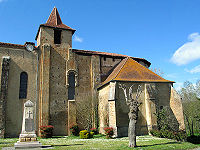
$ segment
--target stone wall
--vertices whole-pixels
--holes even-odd
[[[158,109],[165,109],[169,120],[170,120],[170,126],[175,130],[179,130],[179,125],[178,120],[177,120],[175,115],[176,115],[172,110],[170,99],[170,97],[172,101],[171,95],[173,94],[173,93],[171,89],[172,88],[171,84],[167,83],[157,83],[156,85],[158,92],[157,96],[156,96],[159,101],[158,102]],[[174,105],[175,107],[179,107],[181,106],[176,106],[175,102]]]
[[[0,47],[0,60],[2,63],[2,57],[7,56],[11,57],[10,58],[10,64],[8,82],[8,91],[6,107],[6,125],[5,136],[8,137],[14,137],[19,136],[21,130],[23,111],[23,106],[24,102],[30,99],[32,101],[36,104],[37,95],[36,91],[37,87],[36,88],[37,68],[37,55],[36,51],[30,52],[24,49],[23,48],[19,49],[4,47]],[[28,79],[27,98],[25,99],[19,99],[20,76],[21,72],[23,72],[24,70],[28,75]],[[0,69],[1,71],[2,69],[2,64]]]
[[[115,67],[123,58],[108,57],[104,56],[105,57],[101,56],[100,56],[100,68],[101,78],[101,82],[102,80],[103,82],[112,71],[114,66]]]
[[[50,108],[49,106],[50,112],[50,119],[49,123],[55,127],[54,130],[54,135],[67,135],[68,129],[67,131],[68,126],[67,121],[68,123],[68,102],[67,95],[68,97],[66,82],[66,67],[67,53],[67,49],[63,49],[59,47],[52,47],[51,51],[51,55],[50,72]]]
[[[182,109],[182,105],[180,99],[177,94],[171,87],[171,83],[149,83],[145,82],[141,83],[133,82],[117,82],[116,87],[116,92],[115,90],[116,95],[115,99],[109,101],[110,89],[110,84],[108,84],[99,90],[99,108],[100,128],[100,132],[103,133],[103,128],[108,125],[113,127],[116,131],[115,135],[119,137],[124,136],[128,136],[128,126],[129,120],[128,115],[129,109],[126,102],[123,90],[119,88],[119,83],[124,84],[129,88],[131,85],[135,85],[133,87],[134,98],[136,96],[136,92],[139,84],[142,86],[142,92],[138,100],[138,101],[142,103],[139,108],[137,124],[136,125],[136,131],[137,135],[143,135],[148,134],[150,130],[157,128],[157,119],[155,114],[158,110],[163,108],[167,108],[167,113],[168,117],[171,121],[171,125],[178,130],[178,128],[183,129],[184,127],[184,121]],[[115,113],[116,118],[111,115]]]
[[[2,59],[1,66],[2,70],[1,71],[1,83],[0,100],[0,138],[4,138],[5,137],[6,121],[6,107],[8,92],[8,81],[10,65],[10,57],[6,56],[8,57],[3,57]]]
[[[91,74],[92,79],[91,77],[92,81],[91,79],[92,84],[91,89],[92,87],[92,99],[93,111],[92,109],[93,113],[93,127],[99,128],[98,127],[98,123],[99,125],[98,118],[98,95],[97,86],[98,88],[101,82],[100,75],[100,57],[97,55],[92,55],[91,62],[91,72],[92,76]]]
[[[77,122],[82,130],[83,129],[86,124],[83,116],[87,116],[91,115],[92,103],[92,82],[92,74],[91,69],[92,71],[91,64],[91,56],[80,55],[76,54],[78,55],[75,55],[76,62],[78,73],[78,85],[75,90],[76,91],[75,98],[77,110]],[[81,109],[88,109],[89,111],[87,112]]]
[[[100,133],[104,133],[104,127],[105,127],[109,126],[109,122],[108,118],[109,120],[108,111],[109,111],[108,108],[108,103],[109,95],[110,87],[108,83],[107,85],[100,89],[99,92],[99,104],[98,108],[99,122],[99,131]]]
[[[171,93],[170,102],[170,106],[179,124],[179,129],[181,130],[185,130],[184,117],[183,113],[183,109],[180,95],[179,95],[173,87],[171,87]]]
[[[119,84],[117,84],[116,93],[117,93],[116,98],[116,104],[117,116],[117,120],[118,136],[128,136],[128,126],[129,120],[128,115],[129,109],[126,103],[126,102],[123,90],[121,89],[119,89]],[[136,92],[139,84],[140,85],[142,86],[142,92],[138,100],[139,102],[143,102],[142,103],[139,108],[137,124],[136,125],[136,130],[137,135],[143,135],[148,133],[147,129],[146,116],[145,96],[145,85],[144,83],[124,82],[120,82],[121,84],[125,84],[128,88],[128,90],[131,85],[135,85],[133,87],[134,98],[136,96]]]

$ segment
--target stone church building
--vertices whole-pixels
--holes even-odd
[[[119,84],[123,84],[129,87],[133,85],[133,92],[135,93],[139,84],[142,88],[142,93],[139,99],[142,103],[139,109],[139,118],[137,124],[137,134],[147,134],[152,128],[156,127],[157,123],[155,113],[158,109],[169,108],[171,115],[177,123],[179,129],[184,129],[184,123],[182,106],[180,98],[173,88],[173,82],[163,78],[148,69],[151,64],[147,59],[131,57],[119,54],[75,49],[72,48],[72,37],[76,30],[73,29],[63,23],[56,8],[54,8],[49,17],[46,23],[40,25],[36,36],[37,46],[32,42],[27,42],[23,45],[0,42],[0,59],[1,63],[0,68],[1,84],[0,89],[1,93],[0,108],[0,137],[17,137],[21,133],[23,110],[23,105],[27,100],[31,100],[35,106],[35,129],[39,135],[39,127],[45,125],[54,125],[54,135],[68,135],[70,125],[77,123],[81,128],[85,128],[85,124],[89,123],[94,127],[98,127],[101,133],[104,133],[103,128],[107,126],[113,127],[115,131],[115,136],[127,136],[128,120],[128,108],[126,104],[122,89],[119,88]],[[89,117],[90,121],[84,119],[84,115]],[[89,114],[84,110],[88,110]]]

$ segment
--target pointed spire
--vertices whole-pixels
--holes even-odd
[[[49,17],[46,23],[49,24],[54,25],[58,25],[62,24],[62,22],[60,16],[56,7],[55,6]]]
[[[54,28],[59,28],[63,30],[68,30],[72,31],[72,33],[73,35],[76,30],[71,28],[72,27],[66,26],[68,25],[63,24],[57,9],[55,6],[49,17],[46,23],[45,24],[41,24],[39,28],[35,39],[37,40],[38,35],[40,30],[39,30],[41,26],[49,27]]]

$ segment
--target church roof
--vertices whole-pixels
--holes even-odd
[[[85,50],[73,49],[73,52],[78,53],[84,54],[99,55],[105,56],[118,57],[122,57],[125,58],[130,56],[119,54],[114,53],[102,52],[97,51]],[[143,58],[134,57],[130,57],[137,61],[141,61],[145,62],[146,65],[147,63],[148,67],[152,64],[150,62]]]
[[[144,82],[171,82],[173,83],[175,81],[170,81],[165,79],[161,77],[155,73],[137,62],[131,58],[130,57],[126,57],[128,58],[123,59],[113,71],[102,84],[103,85],[111,81],[127,81]]]
[[[8,43],[0,42],[0,47],[4,47],[13,48],[21,48],[19,49],[25,48],[25,45],[16,44]]]
[[[68,25],[63,24],[57,9],[55,6],[51,13],[46,23],[45,24],[41,24],[40,27],[43,26],[55,28],[58,28],[66,30],[71,30],[73,34],[75,34],[73,33],[77,30],[70,28],[72,27],[66,26]],[[38,29],[38,32],[36,36],[36,40],[39,32],[39,31]]]

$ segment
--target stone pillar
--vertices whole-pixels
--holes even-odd
[[[75,100],[68,100],[68,135],[70,135],[70,126],[74,124],[76,124],[76,107]]]
[[[117,136],[117,129],[116,114],[116,104],[115,99],[116,101],[115,97],[116,83],[117,82],[110,82],[110,89],[109,93],[108,106],[109,123],[109,127],[113,127],[114,131],[114,136],[118,137]]]
[[[6,104],[8,92],[8,79],[9,75],[10,61],[10,57],[3,57],[2,59],[2,63],[1,80],[1,85],[0,102],[0,138],[4,138],[5,134],[6,118]]]
[[[147,84],[145,84],[145,102],[146,114],[146,118],[148,131],[152,130],[151,114],[151,110],[148,96],[147,88]]]
[[[42,47],[40,58],[40,82],[39,103],[39,111],[40,109],[39,118],[39,126],[49,125],[49,91],[50,85],[49,81],[50,77],[50,50],[51,48],[49,44],[44,44]]]
[[[34,113],[34,105],[29,99],[24,105],[23,119],[22,126],[22,130],[20,135],[19,140],[18,142],[14,144],[15,148],[24,148],[41,147],[42,145],[41,143],[37,141],[37,138],[35,132],[34,118],[35,120]]]
[[[66,48],[68,49],[68,55],[67,53],[68,57],[66,63],[66,84],[69,88],[69,84],[68,77],[70,72],[74,72],[75,78],[75,99],[73,100],[68,100],[68,120],[67,125],[68,125],[67,127],[68,135],[70,135],[70,129],[71,125],[76,124],[77,124],[76,119],[76,103],[75,101],[77,93],[76,87],[78,86],[78,75],[76,63],[75,54],[72,49],[71,47]]]
[[[145,102],[146,114],[146,118],[148,131],[152,130],[155,126],[156,128],[157,123],[156,116],[153,114],[156,113],[156,98],[155,93],[156,95],[155,91],[156,93],[155,89],[155,85],[147,83],[145,85]],[[150,132],[149,133],[150,135]]]
[[[92,55],[91,58],[91,85],[92,101],[93,117],[92,115],[93,122],[93,126],[94,128],[98,128],[98,123],[99,125],[98,118],[98,109],[97,111],[98,105],[97,107],[98,103],[98,99],[97,88],[100,84],[100,60],[99,56],[95,55]]]

